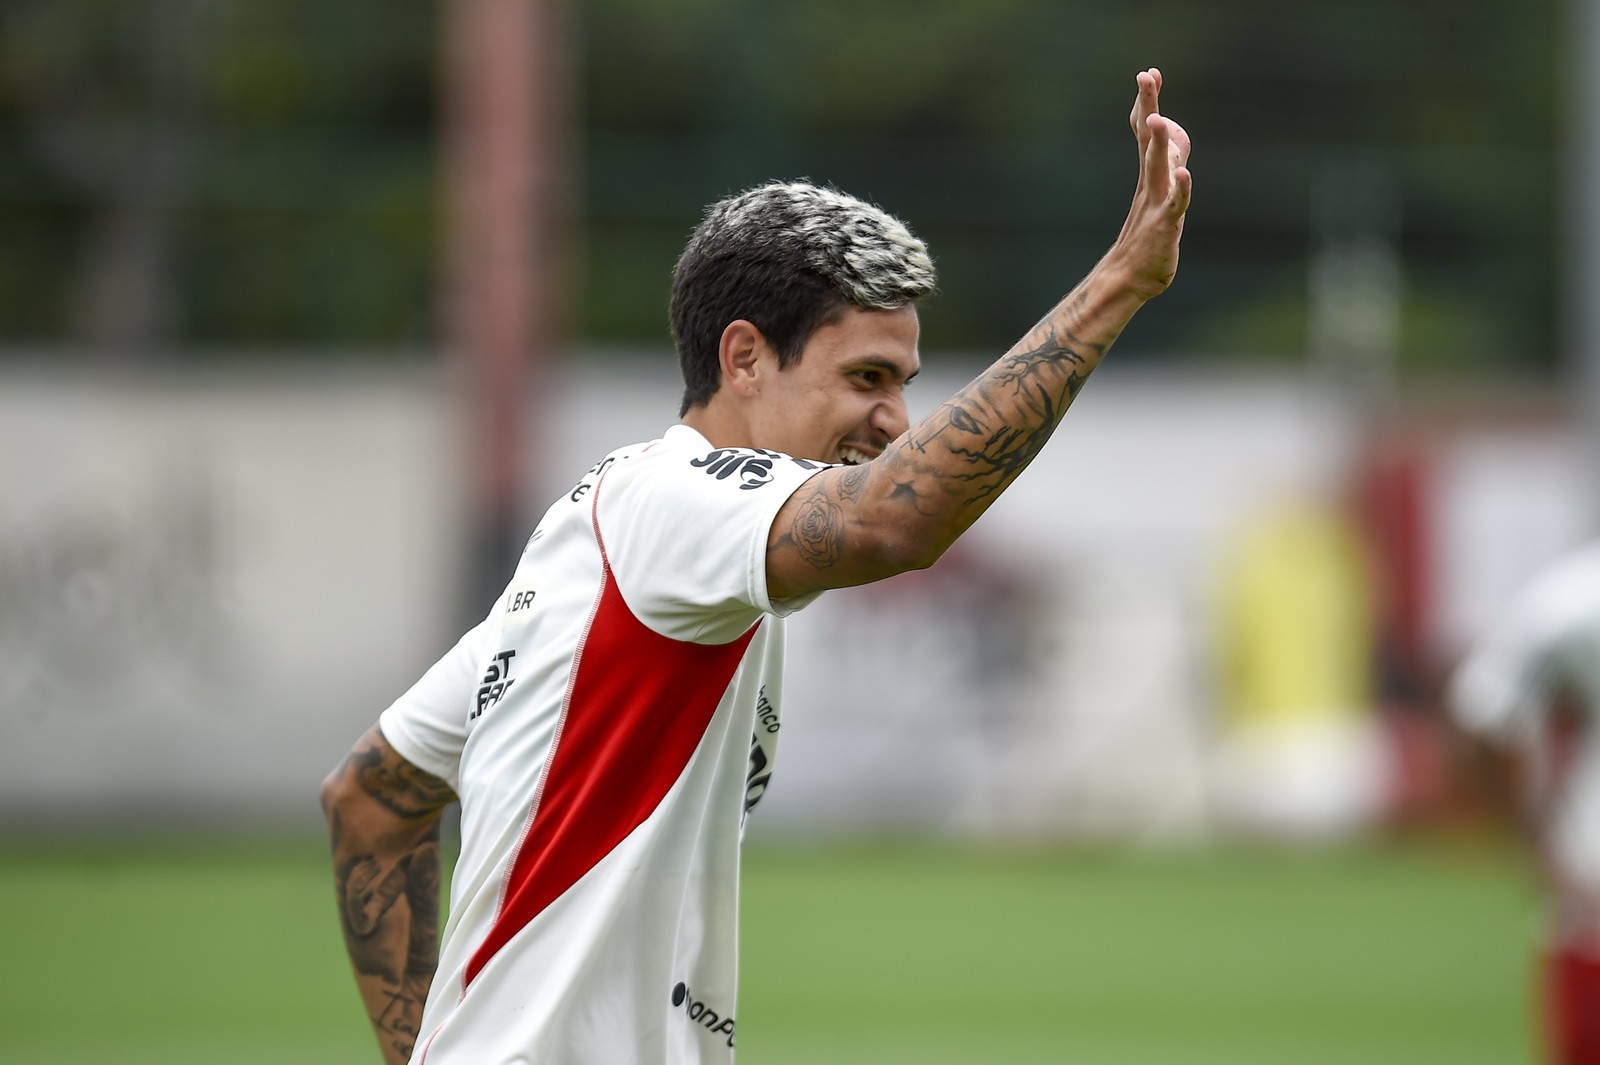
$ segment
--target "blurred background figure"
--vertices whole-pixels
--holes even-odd
[[[1375,703],[1373,652],[1376,645],[1373,578],[1363,543],[1347,516],[1327,504],[1286,502],[1245,527],[1227,560],[1217,625],[1220,735],[1215,784],[1219,818],[1226,828],[1281,839],[1324,839],[1370,829],[1382,811],[1389,773]]]
[[[1600,1061],[1600,726],[1600,542],[1592,542],[1546,567],[1507,605],[1455,674],[1449,693],[1449,706],[1458,725],[1509,761],[1518,818],[1535,847],[1538,871],[1549,901],[1541,974],[1545,1035],[1552,1063],[1570,1065]]]

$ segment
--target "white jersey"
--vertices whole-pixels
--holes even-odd
[[[1541,740],[1546,714],[1561,691],[1570,692],[1585,718],[1574,749],[1562,753],[1565,760],[1543,830],[1549,859],[1570,913],[1588,927],[1568,931],[1600,941],[1600,546],[1599,542],[1582,548],[1541,573],[1517,598],[1470,655],[1454,677],[1448,699],[1455,718],[1466,728],[1525,748],[1532,754],[1534,779],[1547,787],[1552,780],[1551,749]]]
[[[810,599],[773,604],[766,593],[765,556],[771,522],[789,495],[823,464],[750,449],[715,449],[689,426],[676,425],[660,439],[609,454],[548,510],[528,542],[512,580],[494,609],[379,719],[384,737],[403,757],[450,783],[461,800],[462,837],[440,957],[412,1061],[429,1065],[673,1065],[732,1061],[735,1034],[738,859],[744,819],[766,788],[776,752],[783,650],[782,616]]]

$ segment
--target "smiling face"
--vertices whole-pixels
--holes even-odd
[[[742,381],[746,367],[736,363],[755,340],[783,353],[782,364],[792,367],[816,331],[850,309],[887,312],[913,305],[934,290],[935,272],[925,245],[898,219],[871,204],[841,192],[803,182],[771,182],[711,204],[674,267],[669,319],[685,387],[679,413],[688,421],[709,423],[708,428],[741,436],[737,446],[757,446],[710,408],[725,385]],[[914,333],[910,345],[914,362]]]
[[[903,388],[920,369],[918,350],[919,322],[915,306],[909,305],[888,312],[847,308],[836,321],[818,328],[806,343],[798,360],[780,369],[776,353],[763,340],[754,345],[750,378],[744,385],[749,444],[800,458],[855,464],[873,459],[909,427]]]

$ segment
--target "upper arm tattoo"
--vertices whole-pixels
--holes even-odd
[[[817,483],[801,503],[791,528],[792,540],[801,557],[817,568],[826,568],[839,560],[842,535],[843,510],[826,486]]]
[[[397,815],[408,818],[418,818],[434,813],[456,799],[455,793],[445,781],[421,769],[402,757],[385,742],[374,742],[367,746],[354,749],[347,758],[347,766],[364,792]]]
[[[869,469],[865,466],[853,466],[844,470],[838,479],[838,489],[840,497],[849,502],[855,502],[860,499],[869,476]]]

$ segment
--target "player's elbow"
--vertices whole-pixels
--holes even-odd
[[[326,819],[332,824],[339,811],[347,805],[354,787],[352,783],[348,760],[342,762],[323,779],[319,793],[320,804]]]
[[[870,554],[885,577],[904,572],[929,568],[941,557],[950,544],[949,540],[939,535],[933,530],[903,523],[890,523],[876,529],[871,539]]]

